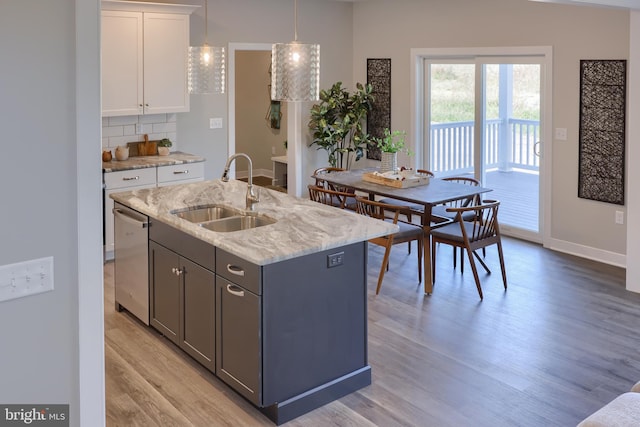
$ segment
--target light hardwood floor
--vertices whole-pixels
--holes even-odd
[[[451,268],[451,247],[439,247],[437,282],[432,296],[426,298],[416,280],[416,257],[407,255],[405,244],[392,248],[390,267],[378,296],[374,293],[382,250],[370,244],[368,277],[369,359],[373,375],[372,385],[291,421],[286,426],[575,426],[580,420],[632,386],[640,377],[640,295],[624,290],[624,270],[543,249],[537,245],[506,238],[504,244],[509,290],[503,291],[495,247],[487,250],[487,261],[495,274],[481,274],[485,301],[479,300],[469,267],[463,275]],[[105,264],[105,340],[107,425],[112,426],[268,426],[273,424],[251,405],[163,337],[125,313],[114,312],[112,263]]]

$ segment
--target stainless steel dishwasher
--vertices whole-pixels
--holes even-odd
[[[114,241],[115,245],[114,258],[115,304],[116,310],[121,311],[123,307],[147,325],[149,325],[149,284],[148,261],[148,229],[149,221],[147,216],[116,202],[113,209],[114,217]]]

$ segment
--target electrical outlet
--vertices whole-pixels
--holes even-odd
[[[276,150],[275,146],[272,146],[271,149],[271,154],[274,155],[276,154]]]
[[[340,253],[331,254],[327,256],[327,267],[330,268],[336,267],[344,264],[344,252],[338,252]]]
[[[557,140],[566,141],[567,139],[567,129],[565,128],[556,128],[555,131],[555,139]]]
[[[53,257],[48,257],[8,265],[0,266],[0,301],[4,301],[44,292],[53,290]]]
[[[624,212],[622,211],[616,211],[615,214],[615,223],[618,224],[624,224]]]

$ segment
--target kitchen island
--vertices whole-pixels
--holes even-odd
[[[174,214],[179,211],[214,205],[240,211],[245,211],[246,182],[233,180],[226,182],[215,180],[111,194],[112,199],[149,217],[149,306],[151,325],[257,407],[275,423],[280,424],[370,384],[371,372],[367,359],[366,269],[368,239],[397,231],[396,226],[350,212],[263,188],[259,190],[260,202],[246,215],[268,218],[272,223],[242,231],[216,232]]]

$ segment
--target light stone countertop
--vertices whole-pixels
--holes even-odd
[[[399,231],[396,225],[363,216],[351,211],[343,210],[261,187],[253,186],[259,192],[260,202],[254,205],[254,212],[275,219],[277,223],[246,230],[225,233],[211,231],[171,214],[172,211],[192,207],[216,204],[244,210],[247,183],[236,180],[225,182],[214,180],[110,194],[114,200],[239,257],[258,265],[264,265],[354,243]]]
[[[125,170],[139,169],[188,163],[205,162],[205,158],[187,153],[177,151],[165,156],[154,155],[148,156],[134,156],[130,157],[126,160],[119,161],[115,159],[115,154],[111,161],[102,163],[103,172],[113,172]]]

